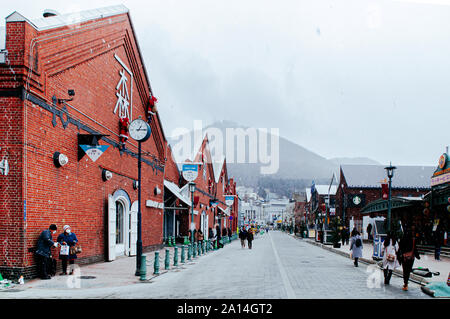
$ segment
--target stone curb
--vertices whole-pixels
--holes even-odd
[[[350,253],[343,252],[339,250],[333,248],[333,247],[307,239],[299,238],[295,238],[299,240],[304,240],[308,243],[322,248],[323,249],[327,250],[345,257],[350,258]],[[430,283],[430,282],[419,276],[412,273],[410,275],[410,281],[417,283],[423,286],[424,286]],[[381,270],[380,262],[364,258],[360,258],[359,260],[364,263],[369,264],[376,264]],[[403,278],[403,272],[400,270],[393,269],[393,274]]]

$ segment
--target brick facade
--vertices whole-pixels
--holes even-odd
[[[59,234],[64,224],[70,224],[83,249],[78,262],[85,263],[105,260],[108,240],[107,232],[108,196],[119,190],[127,195],[131,204],[137,200],[137,192],[132,183],[137,180],[137,143],[129,137],[125,151],[120,150],[119,139],[119,116],[113,112],[117,101],[116,88],[124,68],[118,61],[117,56],[133,74],[133,117],[147,118],[146,108],[150,94],[150,87],[136,42],[128,14],[121,14],[109,18],[87,21],[77,28],[63,27],[39,32],[27,22],[7,22],[6,45],[10,65],[0,65],[0,118],[3,124],[0,130],[0,156],[7,155],[11,170],[7,176],[0,175],[0,240],[2,247],[0,258],[0,271],[6,274],[11,271],[32,276],[34,265],[33,249],[40,232],[53,223],[57,224]],[[142,175],[142,237],[144,249],[150,249],[161,244],[162,208],[146,207],[145,200],[163,203],[162,194],[155,195],[154,187],[163,188],[164,156],[166,141],[157,114],[151,122],[152,134],[149,140],[142,144],[142,150],[152,156],[143,156]],[[85,155],[79,162],[77,134],[90,134],[94,133],[110,135],[101,140],[100,145],[110,146],[95,163]],[[53,163],[54,152],[64,153],[70,160],[67,165],[57,168]],[[75,98],[67,104],[56,102],[53,98],[67,98],[67,89],[75,89]],[[106,182],[102,180],[102,169],[107,169],[113,173],[113,178]]]
[[[371,202],[382,198],[382,189],[380,183],[380,187],[348,187],[348,186],[341,168],[340,175],[340,184],[338,187],[336,195],[336,214],[342,218],[343,218],[345,211],[345,224],[349,226],[349,220],[354,219],[358,231],[362,232],[362,222],[363,216],[360,211],[365,206]],[[391,196],[408,197],[419,197],[429,192],[429,189],[412,188],[392,188],[391,192]],[[353,205],[348,198],[353,195],[362,195],[365,199],[358,205]]]

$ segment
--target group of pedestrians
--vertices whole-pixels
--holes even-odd
[[[415,258],[420,259],[420,257],[414,237],[414,226],[405,231],[399,242],[398,241],[394,232],[389,232],[383,243],[383,262],[384,284],[389,285],[393,270],[402,266],[403,272],[403,278],[404,284],[402,290],[407,292],[409,279],[411,274]],[[351,258],[353,258],[355,267],[358,267],[358,259],[362,257],[363,247],[363,243],[361,235],[356,229],[352,230],[350,242]]]
[[[71,230],[70,225],[65,225],[62,232],[54,243],[52,236],[57,230],[57,225],[53,224],[46,230],[42,231],[38,239],[36,250],[36,254],[39,273],[40,278],[46,280],[56,273],[56,261],[53,257],[51,247],[55,248],[60,247],[59,255],[59,259],[62,263],[62,271],[61,275],[68,275],[67,270],[68,262],[70,265],[70,275],[72,275],[74,271],[74,263],[77,258],[77,251],[81,251],[75,248],[78,242],[76,235]]]
[[[254,238],[253,230],[249,227],[248,228],[244,227],[242,227],[242,228],[239,232],[239,237],[241,241],[241,247],[244,248],[245,248],[245,242],[247,241],[249,250],[250,249],[252,249],[252,242]]]

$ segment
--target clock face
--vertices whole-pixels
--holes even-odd
[[[354,196],[353,198],[353,202],[355,205],[359,205],[361,202],[361,198],[358,196]]]
[[[129,131],[130,135],[134,140],[139,141],[144,141],[148,139],[150,135],[150,126],[144,120],[140,119],[135,119],[137,120],[132,121],[129,127]]]

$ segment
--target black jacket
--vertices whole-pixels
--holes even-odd
[[[400,240],[399,245],[399,252],[398,250],[399,261],[403,262],[402,254],[405,253],[410,252],[413,248],[413,238],[411,237],[404,237]],[[418,259],[420,259],[420,256],[417,247],[417,240],[415,240],[414,251],[414,256]]]
[[[240,231],[239,234],[239,238],[242,240],[246,240],[247,238],[247,231],[243,230],[244,231]]]
[[[51,249],[50,248],[55,244],[52,240],[52,232],[48,229],[43,231],[40,235],[38,239],[37,245],[36,254],[46,257],[50,257],[51,253]]]

